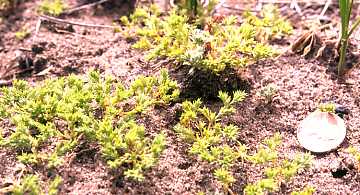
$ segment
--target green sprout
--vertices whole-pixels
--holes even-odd
[[[260,89],[260,91],[256,94],[260,97],[265,100],[266,105],[267,104],[272,102],[274,97],[275,97],[277,92],[278,92],[278,87],[274,84],[269,84]]]
[[[40,13],[54,16],[58,16],[62,14],[67,7],[67,5],[62,1],[64,0],[46,0],[42,1],[39,7],[39,11]]]
[[[30,31],[26,28],[23,28],[21,29],[15,33],[15,37],[19,40],[23,40],[29,36],[30,35]]]
[[[290,194],[292,195],[312,195],[316,190],[315,188],[309,186],[305,187],[302,191],[295,191]]]
[[[360,151],[355,148],[356,147],[351,146],[345,150],[352,155],[354,157],[358,164],[357,166],[359,171],[360,171]]]
[[[319,105],[318,109],[322,112],[335,113],[336,106],[335,104],[330,102],[331,103],[324,103]]]
[[[185,10],[186,13],[195,24],[199,25],[204,26],[207,21],[210,17],[219,1],[220,0],[208,0],[206,1],[206,5],[204,5],[198,0],[182,0],[177,3],[177,8],[180,10]]]

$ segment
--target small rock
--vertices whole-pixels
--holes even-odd
[[[28,55],[23,52],[19,51],[17,51],[15,52],[16,58],[17,63],[18,61],[18,66],[22,69],[26,69],[31,67],[32,65],[33,67],[33,59]]]
[[[335,113],[341,117],[342,119],[344,114],[345,115],[350,114],[350,109],[349,109],[345,106],[339,104],[335,104]]]
[[[342,161],[347,168],[351,170],[351,169],[355,169],[355,163],[353,159],[349,158],[344,158]]]
[[[46,49],[42,46],[37,44],[33,44],[31,48],[31,51],[35,54],[40,54]]]
[[[74,34],[75,30],[73,26],[74,25],[68,25],[66,26],[65,26],[64,30],[68,31],[69,32],[73,32]]]
[[[39,58],[38,57],[34,63],[34,68],[35,72],[39,72],[43,70],[43,68],[44,70],[48,61],[46,58],[40,57]]]
[[[104,53],[104,49],[102,48],[100,48],[96,50],[94,54],[96,56],[100,56]]]
[[[349,171],[345,168],[340,167],[338,168],[335,170],[334,170],[331,172],[333,177],[336,178],[341,178],[345,176],[348,172]]]

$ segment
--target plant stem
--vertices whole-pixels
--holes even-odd
[[[342,37],[340,43],[341,48],[340,49],[340,57],[338,67],[338,75],[343,75],[344,71],[344,67],[346,60],[346,50],[348,45],[348,41],[351,35],[354,31],[360,24],[360,19],[359,17],[351,28],[347,35],[342,35]]]
[[[346,38],[342,38],[340,42],[341,47],[340,50],[340,57],[338,65],[338,75],[343,75],[344,71],[344,67],[346,58],[346,51],[348,43],[348,39]]]
[[[353,1],[351,0],[339,0],[339,4],[341,21],[341,30],[340,49],[340,57],[338,65],[338,74],[339,76],[343,74],[344,72],[344,67],[346,60],[346,52],[348,43],[349,33],[349,22],[352,9]]]

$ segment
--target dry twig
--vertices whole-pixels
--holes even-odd
[[[101,0],[99,1],[87,4],[77,7],[70,9],[62,13],[63,14],[71,14],[78,11],[89,8],[95,6],[102,4],[111,0]]]
[[[109,28],[113,29],[116,28],[116,27],[108,25],[89,24],[77,22],[69,21],[62,19],[57,18],[45,15],[41,15],[40,18],[42,20],[44,20],[56,23],[61,23],[65,24],[81,26],[86,27],[103,28]]]

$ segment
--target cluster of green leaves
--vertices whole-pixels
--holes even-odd
[[[265,169],[266,178],[261,180],[255,184],[248,184],[245,189],[246,194],[263,194],[267,191],[274,192],[279,188],[281,182],[287,181],[301,170],[310,165],[312,159],[310,154],[302,155],[298,155],[291,161],[286,159],[281,161],[276,150],[281,143],[281,136],[277,133],[272,137],[264,140],[264,144],[261,145],[256,153],[248,155],[246,146],[237,141],[239,128],[232,124],[225,125],[223,119],[235,112],[234,105],[245,98],[245,93],[239,91],[235,91],[232,97],[226,93],[220,92],[218,97],[222,100],[223,105],[218,112],[214,112],[205,106],[201,107],[202,103],[199,99],[193,102],[187,101],[182,103],[183,112],[180,118],[180,122],[174,127],[174,131],[184,140],[191,144],[189,151],[191,154],[196,155],[202,160],[206,161],[216,166],[214,173],[215,178],[223,185],[224,189],[229,190],[231,185],[236,181],[231,172],[231,168],[238,160],[251,162],[255,164],[269,164],[269,168]]]
[[[40,5],[38,9],[40,13],[48,15],[57,16],[61,15],[67,7],[66,3],[63,2],[63,0],[43,0]]]
[[[182,103],[183,112],[181,115],[180,121],[174,128],[178,135],[186,141],[192,144],[190,149],[190,153],[198,156],[202,160],[215,164],[217,167],[214,173],[217,180],[227,189],[235,180],[230,171],[231,167],[238,158],[243,158],[246,153],[246,147],[237,141],[238,132],[239,128],[234,125],[223,125],[222,120],[227,116],[235,112],[235,108],[233,106],[244,99],[246,95],[243,91],[235,91],[232,97],[223,92],[219,92],[219,97],[222,101],[224,105],[220,109],[218,112],[213,112],[205,106],[201,107],[202,102],[199,99],[193,102],[187,101]]]
[[[307,186],[308,187],[306,187],[301,191],[295,191],[290,194],[292,195],[311,195],[316,191],[315,188]]]
[[[29,174],[31,175],[27,175],[24,177],[17,183],[2,189],[0,189],[0,192],[5,194],[10,193],[16,195],[21,195],[25,194],[34,195],[43,195],[47,194],[50,195],[54,195],[58,194],[58,188],[59,186],[62,182],[62,178],[59,176],[57,176],[49,183],[47,192],[43,191],[43,187],[41,184],[39,177],[37,175],[33,175]]]
[[[199,25],[203,26],[211,15],[215,8],[218,3],[218,0],[209,0],[205,1],[205,4],[202,4],[200,0],[180,0],[177,4],[177,9],[182,10],[186,10],[186,14],[189,16],[191,20],[194,20],[193,23]]]
[[[350,146],[352,147],[347,148],[347,152],[354,156],[354,157],[356,160],[358,164],[357,166],[359,171],[360,171],[360,151],[355,148],[356,147]]]
[[[272,138],[266,139],[264,144],[260,146],[260,147],[256,153],[252,155],[249,155],[248,160],[256,164],[267,164],[268,166],[264,171],[265,177],[253,184],[248,184],[244,190],[245,194],[252,195],[262,194],[276,192],[279,188],[282,182],[283,183],[289,182],[291,178],[295,176],[297,173],[311,165],[312,157],[310,154],[300,155],[298,154],[291,160],[286,159],[281,161],[276,150],[277,146],[281,144],[281,138],[279,134],[275,134]]]
[[[169,79],[168,71],[162,70],[158,77],[152,76],[147,77],[141,76],[131,83],[128,88],[110,77],[102,78],[98,72],[91,72],[85,79],[77,76],[48,80],[41,84],[33,87],[24,81],[15,81],[13,87],[1,89],[0,106],[0,119],[9,118],[15,129],[9,131],[6,136],[0,139],[0,146],[10,147],[18,152],[18,158],[21,162],[29,164],[46,164],[49,168],[59,166],[63,163],[65,154],[74,150],[82,142],[96,142],[100,147],[103,155],[110,167],[117,168],[126,164],[125,176],[134,178],[139,180],[143,179],[141,172],[145,169],[152,166],[164,148],[165,142],[165,136],[161,133],[151,140],[145,136],[145,128],[136,123],[136,119],[157,104],[166,104],[179,96],[179,90],[176,82]]]
[[[278,91],[278,87],[274,84],[269,84],[261,88],[257,94],[258,96],[264,100],[266,104],[270,103],[274,100],[273,99]]]
[[[256,164],[262,164],[268,162],[274,161],[278,159],[278,154],[276,150],[277,148],[281,143],[281,137],[279,133],[275,133],[273,137],[265,139],[263,142],[263,144],[259,146],[258,151],[252,155],[248,157],[248,160]]]
[[[349,147],[347,150],[348,152],[354,156],[356,160],[360,162],[360,152],[354,147]]]
[[[264,7],[260,13],[261,18],[258,17],[254,14],[248,11],[244,13],[245,22],[250,24],[256,27],[256,37],[258,41],[265,42],[275,39],[280,38],[283,36],[292,34],[293,30],[292,26],[289,21],[285,20],[281,15],[279,11],[276,6],[269,4],[264,6]]]
[[[318,107],[319,111],[324,112],[335,113],[336,107],[336,105],[334,103],[330,102],[328,103],[324,103],[319,105]]]
[[[186,14],[186,11],[172,10],[169,16],[162,18],[159,17],[160,13],[154,5],[147,8],[138,8],[129,18],[125,17],[121,18],[122,23],[127,27],[124,34],[128,37],[135,37],[139,40],[132,47],[148,51],[147,60],[165,58],[176,61],[183,65],[188,65],[194,68],[205,70],[210,70],[217,74],[222,71],[227,67],[231,67],[236,68],[245,66],[258,60],[272,56],[276,53],[268,44],[257,41],[256,38],[259,27],[249,22],[244,22],[239,27],[237,17],[234,16],[214,18],[209,18],[204,28],[199,28],[194,24],[190,22]]]
[[[31,34],[29,30],[30,29],[28,29],[24,27],[19,30],[20,31],[15,32],[15,35],[16,39],[20,40],[24,40],[26,38]]]

